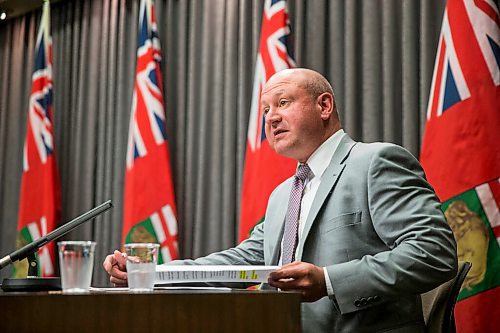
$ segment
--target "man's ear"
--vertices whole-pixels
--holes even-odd
[[[317,100],[318,104],[321,109],[321,116],[322,120],[328,120],[331,116],[334,111],[335,107],[335,102],[332,94],[326,92],[318,96]]]

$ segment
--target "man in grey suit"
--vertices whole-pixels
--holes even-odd
[[[317,72],[306,69],[291,69],[276,73],[265,85],[261,97],[267,140],[277,153],[298,160],[298,170],[306,170],[303,181],[298,174],[280,184],[270,196],[264,222],[256,227],[249,239],[235,247],[197,259],[172,262],[180,264],[282,265],[280,269],[272,273],[268,282],[270,286],[284,290],[299,290],[303,296],[302,311],[303,332],[424,332],[420,294],[432,289],[455,276],[457,269],[456,243],[440,209],[440,204],[416,159],[404,149],[393,144],[381,143],[367,144],[353,141],[342,129],[336,109],[333,91],[327,80]],[[105,259],[104,267],[115,285],[125,285],[127,277],[123,255],[117,251]],[[300,192],[294,192],[300,182]]]

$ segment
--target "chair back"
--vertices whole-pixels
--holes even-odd
[[[451,280],[446,282],[434,289],[421,295],[423,313],[427,331],[429,333],[455,333],[456,331],[454,315],[454,307],[463,282],[471,267],[471,262],[459,262],[459,265],[457,275]]]

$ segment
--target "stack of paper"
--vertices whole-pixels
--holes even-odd
[[[279,266],[243,266],[221,265],[211,265],[207,266],[203,265],[157,265],[156,272],[155,284],[176,283],[201,282],[253,282],[258,283],[263,282],[267,282],[269,274],[279,268]]]

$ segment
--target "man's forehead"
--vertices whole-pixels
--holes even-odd
[[[290,90],[298,87],[298,85],[296,81],[288,78],[279,78],[277,79],[268,81],[264,86],[261,93],[261,96],[267,95],[270,96],[276,96],[281,95]]]

